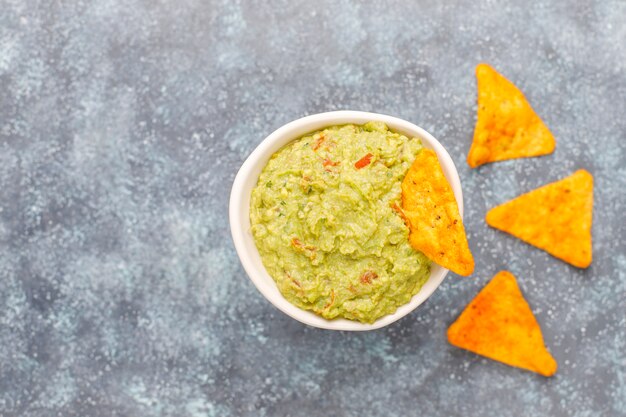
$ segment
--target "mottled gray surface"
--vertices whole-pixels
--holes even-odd
[[[377,1],[366,5],[354,2],[277,1],[255,5],[238,1],[7,1],[0,1],[0,416],[157,416],[337,416],[348,415],[511,416],[616,416],[626,414],[626,225],[626,5],[623,1],[565,2],[409,2]],[[427,128],[446,146],[457,164],[465,192],[467,228],[477,263],[473,278],[450,277],[420,309],[387,329],[359,334],[322,331],[303,326],[274,309],[255,289],[238,263],[227,225],[227,199],[234,175],[246,156],[270,131],[299,116],[335,109],[367,110],[399,116]],[[573,171],[586,167],[595,176],[594,263],[582,272],[487,226],[482,219],[487,208]],[[548,379],[487,360],[447,345],[444,330],[494,273],[505,268],[515,273],[544,331],[546,342],[560,364],[556,377]],[[552,156],[499,163],[472,170],[463,162],[471,140],[475,115],[474,66],[484,59],[520,86],[557,137],[557,150]]]

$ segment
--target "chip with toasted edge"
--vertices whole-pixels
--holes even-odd
[[[448,328],[447,335],[449,343],[456,346],[515,367],[523,368],[547,376],[553,375],[557,369],[557,363],[545,347],[540,327],[528,304],[524,298],[513,275],[506,271],[501,271],[483,288],[469,304],[454,323]]]
[[[423,253],[434,262],[460,275],[467,276],[473,272],[474,266],[474,260],[469,248],[462,220],[454,194],[442,170],[435,152],[424,148],[417,156],[402,182],[402,211],[410,229],[409,242],[413,248]]]
[[[481,63],[476,68],[476,73],[478,89],[478,106],[477,117],[472,144],[467,159],[468,163],[472,168],[491,162],[517,158],[538,156],[552,153],[555,147],[555,141],[553,135],[532,108],[523,94],[517,87],[487,64]]]
[[[538,188],[490,210],[486,216],[486,221],[490,226],[511,234],[528,243],[539,248],[572,265],[581,268],[587,268],[592,263],[592,239],[591,234],[593,202],[593,176],[585,170],[580,170],[563,179]]]

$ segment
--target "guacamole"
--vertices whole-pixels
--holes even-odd
[[[250,215],[253,236],[265,267],[286,299],[300,308],[312,311],[328,319],[340,317],[370,323],[382,316],[392,313],[420,290],[430,273],[430,260],[410,246],[408,238],[409,230],[398,212],[401,201],[401,182],[421,147],[420,141],[390,131],[384,123],[370,122],[364,125],[333,126],[307,135],[290,143],[273,155],[262,172],[251,196]]]

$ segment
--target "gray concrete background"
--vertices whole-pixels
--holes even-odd
[[[566,2],[437,2],[197,1],[5,1],[0,1],[0,415],[5,416],[366,416],[370,415],[489,416],[625,416],[626,191],[626,4],[622,1]],[[300,116],[338,108],[393,114],[425,127],[445,145],[458,166],[465,193],[467,229],[477,264],[471,279],[450,275],[438,291],[418,310],[388,328],[358,335],[309,329],[277,311],[258,294],[238,263],[227,225],[227,199],[234,175],[246,156],[272,130]],[[532,188],[567,175],[579,168],[586,168],[595,176],[594,261],[589,270],[577,270],[513,238],[488,228],[482,219],[487,209]],[[447,345],[444,331],[475,293],[501,268],[514,272],[544,331],[546,342],[560,365],[556,376],[549,379],[493,362]],[[497,163],[471,171],[465,163],[475,120],[475,64],[488,61],[521,88],[557,138],[557,151],[551,156]]]

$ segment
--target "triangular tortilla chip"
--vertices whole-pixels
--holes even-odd
[[[486,221],[490,226],[511,234],[528,243],[546,251],[552,255],[576,267],[585,268],[589,266],[592,260],[592,239],[591,234],[593,199],[593,176],[585,170],[579,170],[570,176],[527,193],[492,209],[486,214]]]
[[[513,275],[506,271],[501,271],[481,290],[449,328],[447,334],[449,343],[456,346],[504,363],[513,366],[533,371],[545,376],[551,376],[556,372],[557,363],[545,347],[540,327],[519,288]]]
[[[521,91],[513,84],[486,64],[479,64],[476,68],[476,73],[478,88],[478,115],[473,140],[467,159],[468,164],[472,167],[476,167],[486,163],[516,158],[537,156],[552,153],[555,147],[555,141],[553,136],[546,126],[532,108]]]
[[[469,248],[463,224],[454,194],[449,183],[444,175],[435,152],[424,148],[417,156],[402,182],[402,205],[403,213],[410,229],[409,241],[413,248],[424,253],[428,258],[445,268],[464,276],[470,275],[474,268],[474,261]]]

